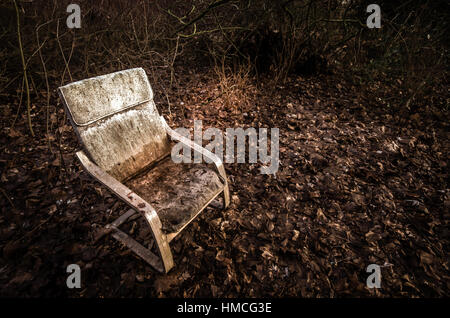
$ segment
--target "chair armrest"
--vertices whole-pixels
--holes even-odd
[[[222,160],[217,156],[213,153],[201,146],[178,133],[174,130],[169,127],[163,116],[160,116],[165,128],[167,133],[173,140],[178,141],[194,150],[195,151],[202,154],[203,156],[207,158],[214,163],[219,174],[226,186],[228,183],[226,174]]]
[[[90,175],[104,185],[131,207],[143,215],[151,228],[155,239],[158,244],[160,253],[166,270],[169,268],[173,267],[173,258],[165,234],[162,233],[162,224],[155,210],[152,206],[126,186],[110,175],[89,159],[83,151],[78,151],[76,154],[82,165]]]

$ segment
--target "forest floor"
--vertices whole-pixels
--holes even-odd
[[[392,81],[377,82],[368,87],[343,76],[321,75],[310,77],[293,76],[283,85],[257,85],[249,78],[230,83],[220,81],[212,71],[180,75],[176,90],[170,94],[170,112],[160,86],[154,85],[157,106],[172,127],[193,127],[193,119],[203,119],[203,128],[260,127],[280,129],[280,167],[275,175],[259,174],[259,164],[226,164],[232,200],[227,210],[209,207],[172,242],[175,266],[168,275],[160,274],[109,236],[94,242],[96,232],[126,210],[126,206],[84,172],[73,155],[80,147],[72,128],[65,118],[61,103],[53,91],[50,98],[49,134],[46,134],[46,95],[42,91],[33,100],[33,121],[36,138],[30,137],[23,108],[13,130],[11,124],[17,110],[19,95],[15,90],[10,96],[1,96],[0,214],[0,296],[125,297],[370,297],[429,297],[450,295],[449,247],[449,217],[450,193],[448,174],[449,133],[448,112],[449,91],[446,85],[435,85],[414,112],[398,112],[396,105],[405,99]],[[82,289],[68,289],[66,267],[73,263],[81,265]],[[368,264],[381,265],[381,289],[367,289]],[[122,227],[137,236],[145,236],[145,230],[136,219]]]

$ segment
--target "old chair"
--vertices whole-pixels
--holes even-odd
[[[106,232],[111,232],[113,237],[124,244],[158,271],[166,273],[175,265],[169,243],[217,197],[222,193],[224,208],[229,205],[229,193],[228,184],[222,161],[214,154],[171,129],[157,111],[153,98],[153,93],[145,72],[142,68],[135,68],[83,80],[60,87],[58,91],[71,123],[83,147],[76,154],[85,170],[132,208],[106,227]],[[118,228],[136,212],[143,216],[148,224],[159,252],[159,257]],[[187,147],[209,159],[214,164],[176,164],[171,159],[171,140],[182,143]]]

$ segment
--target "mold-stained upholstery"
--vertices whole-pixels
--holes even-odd
[[[120,181],[128,179],[155,161],[161,159],[170,152],[170,144],[165,130],[153,100],[153,92],[148,82],[145,71],[141,68],[136,68],[87,79],[60,87],[59,92],[64,102],[70,118],[80,140],[91,159],[104,170]]]

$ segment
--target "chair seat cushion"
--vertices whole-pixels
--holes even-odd
[[[126,182],[126,185],[154,207],[162,223],[162,230],[166,233],[176,232],[194,217],[197,212],[222,191],[224,186],[217,173],[205,164],[194,164],[174,163],[169,156],[159,162],[151,169]]]

